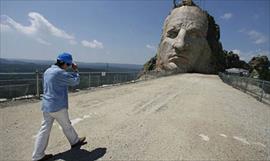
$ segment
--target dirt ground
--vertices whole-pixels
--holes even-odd
[[[84,145],[79,149],[71,150],[67,140],[60,129],[58,123],[55,122],[51,133],[49,145],[46,152],[56,155],[52,160],[78,161],[85,160],[154,160],[270,160],[270,107],[260,102],[248,95],[223,83],[216,75],[189,74],[181,74],[119,86],[109,87],[69,94],[69,111],[71,120],[79,135],[87,137],[88,144]],[[30,160],[36,135],[40,127],[42,118],[40,108],[41,101],[12,104],[8,107],[0,109],[1,118],[0,145],[0,160],[6,161],[13,160]]]

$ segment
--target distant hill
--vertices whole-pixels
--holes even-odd
[[[0,58],[0,72],[33,72],[37,70],[41,71],[42,72],[46,70],[50,65],[54,64],[55,61],[49,60],[38,60],[18,59],[6,59]],[[76,62],[79,66],[80,71],[85,72],[96,72],[100,71],[117,72],[137,71],[141,70],[143,66],[142,65],[130,64],[125,64],[105,63],[94,63]]]

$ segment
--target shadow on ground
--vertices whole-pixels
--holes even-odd
[[[69,161],[94,161],[104,156],[106,152],[107,148],[97,148],[93,150],[90,152],[84,149],[80,149],[80,147],[79,147],[68,150],[62,153],[56,154],[50,161],[60,160]]]

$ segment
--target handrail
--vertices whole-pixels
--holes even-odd
[[[235,75],[227,74],[223,73],[219,73],[219,77],[223,80],[222,81],[244,92],[249,94],[258,99],[258,100],[267,104],[270,104],[270,82],[268,81],[257,79],[247,77],[243,77]]]

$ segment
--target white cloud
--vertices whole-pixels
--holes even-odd
[[[153,45],[151,45],[147,44],[146,47],[147,48],[151,50],[156,51],[156,47]]]
[[[232,52],[239,55],[240,56],[241,51],[238,49],[233,49]]]
[[[18,23],[8,16],[6,15],[1,15],[1,24],[7,25],[11,28],[13,28],[17,30],[17,31],[22,33],[32,35],[30,34],[34,34],[37,32],[36,25],[37,27],[37,22],[36,24],[33,20],[29,20],[31,21],[31,25],[29,26],[24,26]]]
[[[233,14],[231,13],[226,13],[220,17],[223,19],[228,20],[232,18]]]
[[[72,39],[73,40],[69,40],[69,43],[72,45],[76,45],[77,43],[77,41],[76,41]]]
[[[10,30],[10,27],[8,25],[2,24],[0,22],[0,30],[1,32],[5,32]]]
[[[240,56],[241,60],[246,60],[244,61],[249,62],[253,57],[258,56],[262,56],[264,55],[268,57],[269,59],[270,57],[270,51],[266,50],[257,49],[255,50],[244,52],[240,51],[241,57]]]
[[[253,43],[257,44],[261,44],[267,42],[267,38],[261,33],[257,31],[253,30],[250,31],[246,33],[248,34],[248,35],[253,42]]]
[[[242,60],[247,60],[247,56],[240,51],[242,50],[237,49],[233,49],[232,52],[238,55],[241,61]]]
[[[64,39],[69,41],[72,45],[73,44],[77,41],[75,41],[75,37],[67,33],[63,30],[58,28],[51,23],[42,15],[36,12],[31,12],[27,15],[29,16],[30,25],[29,26],[25,26],[17,22],[8,16],[6,15],[1,15],[1,26],[4,25],[6,25],[15,30],[28,36],[30,36],[37,40],[40,43],[44,44],[48,44],[48,42],[40,38],[45,36],[47,36],[45,37],[51,36]]]
[[[257,55],[263,56],[268,56],[266,57],[270,58],[270,51],[264,50],[257,53]]]
[[[81,43],[84,47],[95,48],[100,48],[100,49],[104,48],[103,43],[96,40],[94,40],[91,42],[86,40],[82,40]]]
[[[52,44],[40,38],[35,39],[40,43],[48,46]]]
[[[254,44],[262,44],[267,42],[268,41],[268,37],[259,32],[255,30],[247,30],[244,28],[242,29],[240,29],[239,32],[243,33],[247,35],[248,35],[249,39],[251,39]]]

